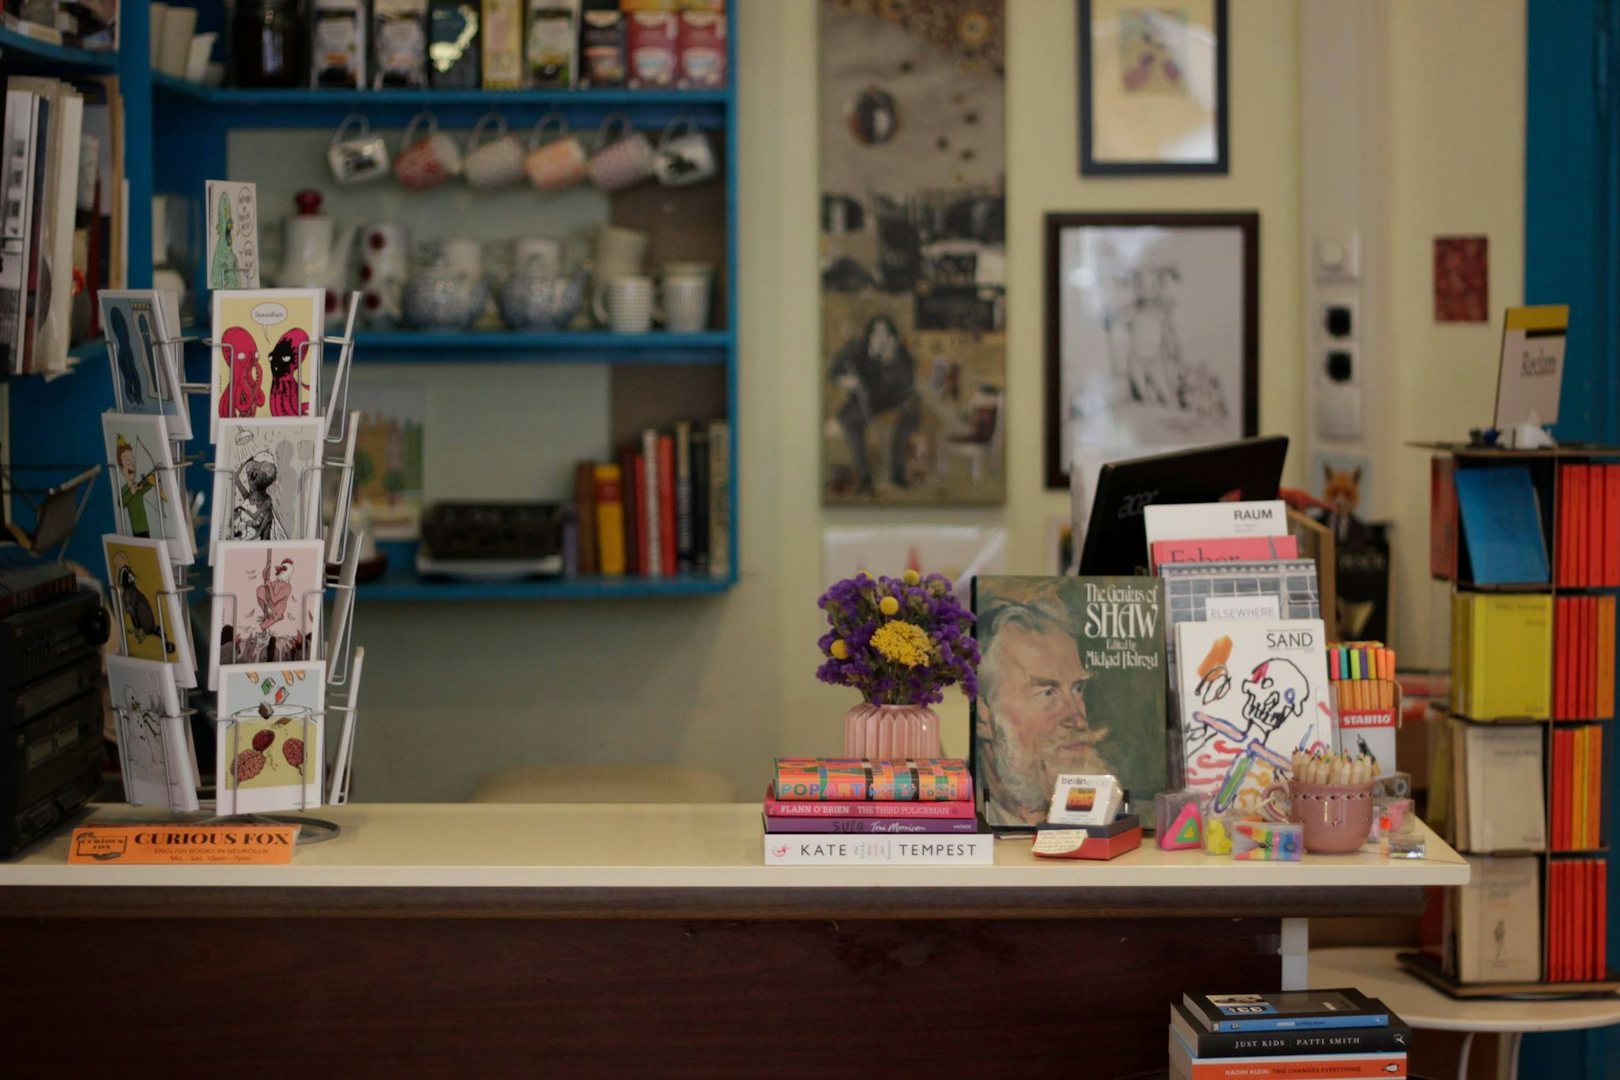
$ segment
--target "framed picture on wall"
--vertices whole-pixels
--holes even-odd
[[[1056,213],[1046,215],[1046,486],[1067,487],[1071,461],[1093,469],[1108,461],[1253,436],[1258,429],[1258,214],[1254,212]]]
[[[1227,0],[1183,0],[1172,6],[1140,0],[1078,0],[1080,171],[1086,175],[1128,175],[1182,173],[1224,174],[1229,171],[1228,138]]]

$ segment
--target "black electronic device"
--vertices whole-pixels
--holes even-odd
[[[50,831],[95,793],[104,756],[101,646],[110,631],[105,611],[94,591],[77,591],[21,609],[0,619],[0,855],[6,855]]]
[[[1078,570],[1083,575],[1131,575],[1148,561],[1143,511],[1147,505],[1185,504],[1276,499],[1289,440],[1284,436],[1265,436],[1152,456],[1106,463],[1100,469]]]

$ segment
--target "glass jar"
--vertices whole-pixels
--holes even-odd
[[[234,84],[243,87],[302,87],[308,81],[308,24],[302,0],[236,0],[231,22],[229,55]]]

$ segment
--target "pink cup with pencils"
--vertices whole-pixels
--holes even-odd
[[[1272,784],[1262,795],[1262,805],[1274,805],[1274,797],[1286,793],[1289,799],[1288,820],[1302,825],[1306,850],[1313,854],[1343,854],[1358,851],[1369,837],[1375,813],[1373,794],[1377,770],[1376,760],[1367,755],[1329,754],[1308,755],[1299,751],[1293,760],[1293,778],[1285,784]]]

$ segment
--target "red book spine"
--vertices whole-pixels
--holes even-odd
[[[675,460],[674,439],[670,434],[659,435],[657,442],[658,500],[660,511],[658,530],[660,549],[660,571],[662,576],[671,577],[677,573],[678,556],[675,487]]]
[[[1607,518],[1605,503],[1606,485],[1605,468],[1597,464],[1591,464],[1586,467],[1588,478],[1588,538],[1589,566],[1587,586],[1599,586],[1606,583],[1608,557],[1605,551],[1604,535]]]
[[[1606,596],[1599,599],[1599,656],[1602,661],[1599,666],[1599,683],[1598,708],[1600,717],[1606,719],[1615,717],[1615,667],[1611,660],[1616,655],[1616,597]],[[1620,535],[1616,535],[1616,544],[1620,546]]]
[[[1430,572],[1433,577],[1449,580],[1456,578],[1458,535],[1458,512],[1454,481],[1455,459],[1447,455],[1431,457],[1431,501]]]
[[[1566,584],[1570,587],[1577,587],[1581,581],[1583,558],[1584,510],[1584,494],[1583,473],[1580,466],[1571,463],[1568,467],[1568,487],[1565,502],[1569,520],[1569,572]]]
[[[1596,673],[1597,669],[1596,642],[1596,597],[1581,597],[1583,642],[1582,655],[1583,670],[1582,691],[1583,718],[1593,718],[1596,714]]]
[[[1601,468],[1605,491],[1605,510],[1604,519],[1605,585],[1612,587],[1620,586],[1620,465],[1608,464]]]
[[[1567,604],[1564,598],[1556,598],[1555,603],[1554,642],[1554,687],[1552,716],[1556,720],[1567,719]]]
[[[649,510],[646,497],[646,460],[643,454],[637,452],[632,455],[632,468],[634,499],[634,526],[636,559],[635,566],[637,574],[645,575],[649,574],[650,552],[646,543],[648,514]]]
[[[1601,858],[1597,862],[1596,885],[1597,907],[1595,954],[1598,978],[1607,977],[1606,944],[1607,912],[1607,890],[1606,886],[1607,874],[1607,861]]]

